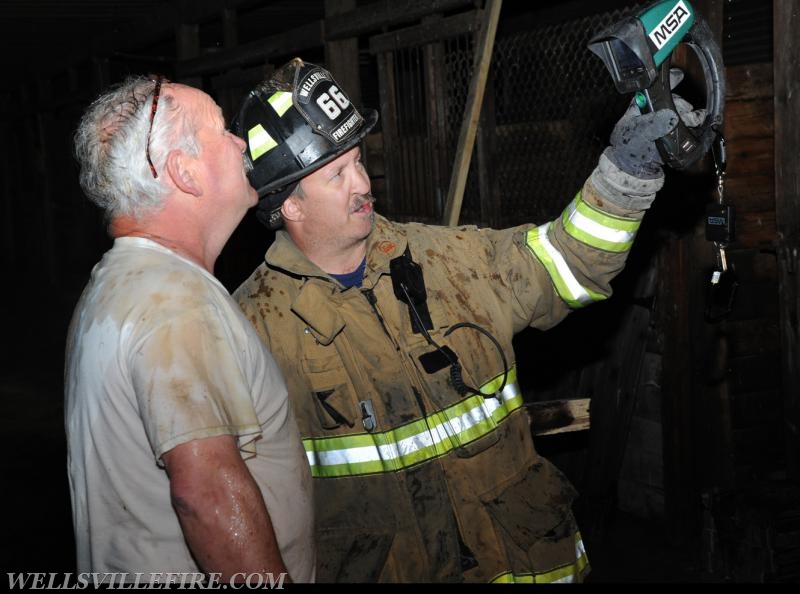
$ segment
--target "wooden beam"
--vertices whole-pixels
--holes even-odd
[[[354,10],[326,19],[325,26],[325,37],[327,41],[357,36],[384,28],[418,20],[431,14],[442,13],[474,4],[474,0],[381,0],[360,7]]]
[[[548,435],[570,432],[588,430],[590,426],[590,398],[574,399],[555,400],[526,403],[525,407],[529,416],[532,433],[537,436]]]
[[[87,45],[63,48],[46,63],[40,64],[40,76],[46,77],[64,69],[68,66],[87,60],[92,56],[117,55],[127,52],[138,52],[143,48],[173,38],[178,25],[200,23],[219,15],[226,9],[232,10],[252,0],[194,0],[190,2],[171,2],[163,4],[153,10],[151,14],[116,30],[107,32],[92,39],[91,48]]]
[[[460,35],[477,31],[481,24],[481,11],[475,10],[423,23],[419,25],[370,37],[369,48],[370,52],[374,54],[389,51],[394,51],[410,47],[415,47],[437,42]]]
[[[153,43],[172,38],[176,27],[180,24],[199,24],[212,19],[217,18],[227,10],[235,10],[240,6],[248,4],[252,0],[193,0],[180,2],[171,2],[164,4],[153,10],[152,14],[138,20],[122,30],[110,32],[100,37],[94,49],[99,50],[107,50],[134,51]]]
[[[444,225],[456,225],[459,217],[476,135],[492,53],[499,16],[503,0],[487,0],[484,23],[476,44],[476,59],[458,142],[456,155],[444,211]]]
[[[267,38],[258,40],[229,50],[224,50],[192,59],[179,62],[176,66],[177,76],[184,77],[219,72],[229,68],[246,66],[254,63],[265,62],[275,56],[301,52],[307,49],[323,45],[323,22],[318,20],[277,35],[271,35]]]

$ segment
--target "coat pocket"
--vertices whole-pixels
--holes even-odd
[[[316,579],[318,583],[334,582],[357,583],[379,581],[387,561],[394,537],[393,533],[381,532],[372,532],[350,529],[321,530],[317,536],[317,572]]]
[[[311,396],[315,413],[321,427],[326,430],[332,430],[344,426],[350,428],[354,426],[358,408],[357,404],[352,397],[348,379],[338,356],[321,359],[313,359],[305,361],[303,366],[311,391]]]
[[[583,567],[582,548],[576,545],[577,527],[571,508],[577,493],[566,477],[554,466],[546,460],[540,458],[528,471],[524,477],[483,494],[481,499],[505,545],[511,570],[516,575],[542,576],[542,582],[572,576],[577,579]]]

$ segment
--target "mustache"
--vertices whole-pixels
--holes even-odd
[[[370,193],[362,194],[356,197],[351,207],[351,212],[355,212],[362,208],[366,203],[374,204],[376,198]]]
[[[375,204],[375,196],[372,195],[372,192],[365,194],[361,194],[356,200],[356,208],[360,208],[365,204],[369,203],[371,204]]]

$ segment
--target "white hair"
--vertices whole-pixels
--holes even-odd
[[[154,177],[146,156],[152,104],[156,81],[145,76],[131,76],[113,87],[99,97],[88,107],[79,124],[74,136],[75,155],[80,165],[79,183],[89,199],[103,209],[108,220],[121,216],[129,216],[138,219],[161,208],[168,188],[163,182],[166,157],[171,150],[179,149],[195,156],[199,152],[193,123],[171,94],[162,90],[149,138],[149,154],[159,178]]]

